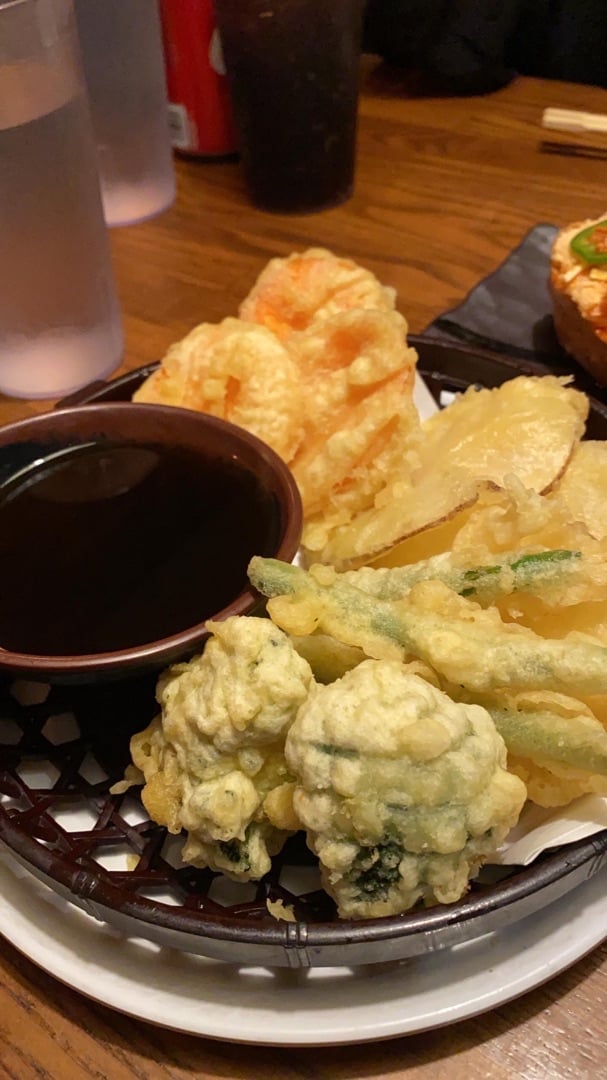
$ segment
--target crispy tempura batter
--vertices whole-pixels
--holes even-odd
[[[571,520],[585,523],[591,534],[599,539],[607,537],[607,442],[592,440],[585,440],[576,447],[566,470],[556,490],[555,496],[561,498],[568,506]]]
[[[448,681],[477,693],[503,688],[518,690],[552,690],[570,695],[607,693],[607,648],[595,641],[572,634],[568,639],[546,640],[525,627],[503,622],[496,607],[483,609],[477,604],[457,594],[437,579],[417,582],[402,600],[377,600],[326,566],[315,566],[308,572],[277,560],[254,557],[248,569],[252,583],[269,599],[268,610],[274,622],[291,635],[302,636],[316,631],[334,636],[345,644],[361,648],[370,658],[420,658]]]
[[[387,477],[405,466],[414,449],[420,423],[412,398],[417,353],[407,345],[407,322],[393,309],[390,290],[384,290],[368,272],[327,252],[315,252],[314,257],[302,256],[306,279],[321,280],[325,305],[314,317],[300,322],[305,329],[277,335],[259,322],[228,318],[218,325],[202,324],[169,349],[161,365],[134,394],[134,401],[185,406],[225,418],[251,431],[272,446],[291,467],[301,493],[305,518],[313,514],[336,521],[349,521],[354,512],[369,507]],[[273,284],[272,296],[278,302],[280,274]],[[308,296],[309,314],[316,301]]]
[[[133,760],[145,776],[144,801],[152,817],[172,830],[189,832],[183,858],[244,880],[264,874],[285,833],[305,827],[341,916],[366,917],[404,910],[419,899],[453,901],[517,814],[527,784],[529,799],[545,806],[563,805],[584,792],[607,793],[607,453],[603,443],[581,442],[590,402],[563,378],[521,376],[493,389],[472,388],[421,425],[412,398],[417,355],[407,344],[407,321],[394,310],[394,293],[366,270],[319,247],[269,262],[234,319],[198,327],[173,347],[134,399],[196,408],[245,426],[274,447],[294,472],[304,503],[303,559],[318,564],[309,572],[270,560],[253,559],[250,578],[269,600],[269,620],[239,620],[216,632],[204,655],[172,673],[159,690],[164,715],[132,741]],[[293,691],[285,715],[272,712],[272,697],[285,691],[271,673],[278,662]],[[486,784],[476,803],[467,781],[478,774]],[[442,802],[432,803],[442,776],[451,786]],[[503,769],[502,739],[508,750],[508,774]]]
[[[509,476],[516,476],[525,487],[540,492],[548,491],[559,481],[583,433],[589,406],[587,397],[567,385],[567,380],[551,377],[518,377],[491,390],[471,388],[446,409],[424,422],[416,448],[417,460],[387,474],[383,488],[376,494],[374,505],[327,530],[325,522],[312,519],[305,524],[303,542],[308,561],[326,562],[344,568],[372,563],[391,565],[413,561],[406,542],[473,506],[487,486],[502,486]]]
[[[286,755],[289,768],[297,778],[292,804],[308,833],[308,843],[319,858],[324,888],[336,900],[340,917],[373,918],[405,911],[421,899],[427,904],[456,902],[467,890],[469,880],[494,851],[517,820],[527,794],[523,782],[506,771],[506,749],[487,711],[479,706],[459,704],[396,661],[366,660],[338,681],[321,688],[302,705],[287,737]]]
[[[273,447],[284,460],[291,460],[303,437],[300,375],[294,359],[274,335],[261,326],[227,317],[220,325],[201,324],[168,350],[160,368],[150,376],[133,396],[134,401],[182,406],[223,418],[251,431]]]
[[[417,356],[406,344],[407,323],[398,313],[356,309],[319,323],[306,332],[293,334],[285,340],[301,371],[305,435],[302,445],[290,464],[302,495],[306,518],[316,514],[349,520],[353,513],[372,504],[374,496],[384,485],[386,475],[406,467],[408,458],[414,453],[420,423],[411,397]]]
[[[349,259],[339,257],[324,248],[312,248],[300,253],[294,253],[286,258],[273,258],[259,276],[250,293],[240,305],[239,314],[243,319],[260,323],[274,332],[278,337],[283,338],[293,331],[299,331],[340,312],[356,308],[368,308],[386,311],[393,310],[395,303],[395,290],[382,285],[373,274]]]
[[[221,871],[238,881],[261,877],[270,868],[270,856],[279,850],[287,835],[277,830],[264,814],[263,803],[269,793],[289,779],[284,758],[284,740],[292,719],[312,684],[312,673],[306,661],[299,656],[286,636],[266,619],[232,617],[219,624],[208,624],[213,633],[203,655],[167,670],[158,683],[157,696],[162,712],[147,729],[131,738],[131,755],[143,781],[142,800],[152,818],[176,834],[185,829],[187,836],[182,853],[183,861]]]
[[[512,768],[528,785],[529,798],[545,806],[565,805],[584,792],[607,793],[607,650],[598,640],[574,633],[550,641],[524,627],[504,623],[494,605],[482,611],[479,603],[491,604],[498,592],[515,600],[521,593],[537,600],[544,590],[549,603],[555,606],[560,589],[566,606],[595,564],[603,572],[606,563],[589,562],[582,553],[558,551],[521,556],[520,560],[469,568],[470,574],[443,556],[411,567],[375,570],[368,568],[340,575],[326,567],[314,567],[310,573],[272,560],[252,560],[251,578],[270,599],[269,610],[276,622],[294,636],[295,645],[326,680],[360,664],[364,656],[420,658],[430,671],[419,670],[424,679],[437,680],[452,700],[480,704],[489,711],[508,748]],[[325,668],[317,659],[314,640],[325,641]],[[471,585],[479,604],[456,594],[455,589],[466,594]],[[582,605],[560,608],[561,615]]]

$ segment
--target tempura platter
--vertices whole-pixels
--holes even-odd
[[[229,962],[293,968],[380,963],[424,954],[465,942],[499,930],[547,907],[595,874],[607,860],[607,830],[543,853],[529,866],[486,866],[466,897],[456,903],[384,918],[352,921],[337,918],[333,904],[320,887],[314,859],[298,834],[275,859],[271,872],[258,884],[239,885],[211,872],[180,864],[173,837],[149,819],[134,790],[119,795],[110,793],[111,786],[121,779],[129,759],[129,736],[147,725],[154,711],[154,679],[102,686],[38,686],[4,683],[0,689],[0,838],[17,860],[63,898],[131,938],[146,938],[160,945]],[[409,338],[419,353],[419,371],[439,406],[445,397],[472,384],[494,387],[520,374],[540,374],[537,365],[526,365],[434,341]],[[87,400],[127,400],[152,367],[90,389]],[[593,397],[587,432],[594,439],[607,438],[607,407]],[[273,918],[267,902],[292,905],[296,921]]]

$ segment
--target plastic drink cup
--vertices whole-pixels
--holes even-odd
[[[215,8],[231,90],[239,145],[245,179],[252,202],[263,209],[281,212],[311,212],[342,203],[351,195],[354,183],[362,8],[362,0],[215,0]]]
[[[143,221],[167,209],[175,199],[175,175],[171,144],[164,58],[158,0],[75,0],[76,19],[98,153],[99,169],[106,223],[111,226],[124,225]]]
[[[4,256],[0,260],[0,392],[18,398],[55,398],[111,373],[120,363],[123,347],[121,322],[100,195],[95,148],[79,55],[72,0],[0,0],[0,231]]]

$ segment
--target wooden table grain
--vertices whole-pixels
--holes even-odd
[[[127,338],[123,371],[159,358],[170,344],[200,321],[216,321],[233,314],[267,259],[315,244],[359,260],[395,289],[412,332],[420,332],[437,314],[458,302],[485,275],[496,267],[532,225],[542,222],[563,223],[606,211],[607,159],[546,153],[541,142],[556,137],[539,126],[544,107],[555,106],[607,113],[607,90],[521,77],[498,93],[476,98],[429,99],[410,96],[403,76],[370,59],[364,65],[356,191],[345,206],[311,216],[276,216],[257,211],[249,206],[237,162],[178,161],[178,198],[173,208],[150,222],[113,231],[110,237]],[[0,1080],[96,1078],[154,1080],[225,1080],[231,1078],[270,1080],[513,1080],[577,1080],[607,1076],[607,943],[560,976],[501,1008],[438,1031],[360,1046],[314,1049],[251,1048],[173,1033],[121,1015],[61,985],[0,938]],[[0,397],[0,423],[50,408],[54,402],[23,402]],[[589,141],[562,135],[562,142]]]

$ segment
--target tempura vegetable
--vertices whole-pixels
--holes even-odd
[[[364,651],[358,647],[346,645],[332,637],[321,633],[313,633],[300,636],[290,635],[290,639],[298,653],[305,658],[310,665],[316,681],[324,684],[334,681],[366,659]]]
[[[479,693],[503,687],[514,689],[548,689],[572,695],[607,693],[607,647],[574,635],[566,639],[543,639],[524,627],[503,623],[496,608],[484,610],[436,580],[417,583],[401,601],[381,601],[350,584],[329,567],[314,567],[310,572],[279,561],[254,557],[249,565],[249,577],[256,588],[270,599],[268,609],[272,619],[288,633],[303,635],[318,631],[330,635],[348,645],[359,647],[370,657],[407,659],[414,656],[426,662],[447,680]]]
[[[529,691],[516,694],[503,691],[473,698],[487,708],[508,748],[508,769],[523,779],[527,787],[529,800],[543,807],[565,806],[581,795],[589,793],[607,795],[607,730],[587,703],[552,691]],[[457,698],[457,689],[452,687],[448,689]]]
[[[508,588],[508,576],[501,575],[504,588],[491,599],[506,621],[514,621],[533,630],[542,637],[562,638],[574,629],[607,641],[607,544],[600,537],[600,514],[596,514],[596,523],[591,526],[589,511],[583,520],[579,514],[585,483],[577,470],[577,483],[581,492],[575,501],[576,510],[571,509],[572,491],[561,483],[554,492],[544,495],[526,489],[514,478],[509,478],[503,489],[483,492],[476,505],[451,538],[448,552],[442,553],[449,563],[461,570],[498,566],[505,560],[525,560],[521,567],[533,571],[528,582],[519,573],[512,592]],[[550,551],[578,551],[580,556],[572,560],[548,555]],[[487,602],[484,591],[473,596],[485,607]],[[592,460],[583,455],[592,477]],[[590,512],[594,500],[588,495],[587,502]]]
[[[536,492],[547,492],[557,484],[582,436],[589,406],[586,396],[567,385],[567,380],[552,376],[534,377],[519,376],[491,390],[470,388],[450,405],[422,423],[417,463],[386,476],[386,482],[370,508],[354,515],[351,520],[328,528],[324,522],[313,517],[304,525],[303,544],[307,562],[323,562],[344,569],[389,559],[391,565],[412,561],[407,554],[408,542],[418,534],[427,533],[473,506],[487,486],[501,487],[511,475],[518,478],[523,486]]]
[[[572,509],[564,494],[564,476],[555,489],[545,495],[524,486],[518,478],[510,475],[499,488],[484,488],[474,508],[455,533],[449,548],[458,564],[468,565],[489,562],[508,552],[560,549],[579,549],[586,555],[601,553],[603,549],[582,517]],[[568,464],[565,477],[570,469]]]
[[[157,695],[162,711],[150,726],[131,740],[131,755],[143,781],[142,800],[151,817],[173,833],[188,832],[182,854],[184,862],[217,870],[236,880],[257,879],[270,868],[270,856],[279,850],[287,836],[275,830],[265,815],[263,805],[266,795],[289,779],[284,757],[284,738],[300,704],[304,701],[314,680],[308,664],[295,650],[289,640],[271,621],[252,617],[231,617],[223,622],[208,624],[213,633],[202,655],[169,669],[159,681]]]
[[[357,570],[344,572],[343,580],[382,600],[401,599],[418,582],[426,580],[439,580],[462,596],[472,598],[484,607],[493,604],[502,597],[524,592],[545,598],[555,595],[561,600],[564,589],[585,583],[589,597],[592,589],[596,594],[596,579],[593,575],[597,568],[597,560],[589,564],[580,550],[557,549],[537,552],[504,552],[499,561],[467,568],[456,564],[451,553],[444,553],[414,564],[394,568],[374,567],[363,567]],[[607,572],[607,558],[601,560],[604,578]]]
[[[366,660],[339,680],[316,691],[301,707],[288,735],[285,752],[290,771],[297,777],[293,793],[293,807],[307,831],[308,843],[319,859],[324,888],[336,901],[341,918],[370,918],[403,912],[420,900],[426,904],[455,902],[467,891],[469,881],[498,846],[517,820],[527,794],[522,781],[506,771],[506,749],[487,711],[480,706],[457,704],[398,662]]]
[[[607,732],[597,719],[579,705],[577,713],[571,712],[564,716],[553,709],[533,709],[528,706],[515,708],[488,703],[487,708],[510,753],[514,756],[530,759],[549,768],[551,763],[563,764],[586,773],[607,777]],[[603,785],[607,791],[607,778]]]
[[[584,439],[590,401],[564,376],[518,376],[492,389],[473,386],[423,421],[412,396],[418,356],[407,340],[407,320],[395,310],[396,295],[368,270],[325,249],[314,248],[270,261],[239,308],[239,317],[198,326],[172,347],[134,399],[195,408],[231,420],[266,440],[286,461],[300,490],[305,516],[300,561],[309,570],[258,557],[249,565],[251,582],[267,599],[268,619],[229,619],[215,626],[203,655],[167,671],[158,681],[159,716],[130,743],[133,762],[115,794],[138,782],[150,816],[173,833],[184,832],[183,860],[244,882],[264,875],[288,834],[304,828],[340,917],[363,918],[406,911],[416,904],[455,901],[516,820],[524,797],[544,807],[559,807],[586,793],[607,794],[607,450],[604,443]],[[267,910],[283,918],[279,902]]]
[[[600,539],[607,536],[607,442],[588,439],[579,443],[574,452],[566,470],[554,493],[568,505],[571,519],[584,522],[592,535]]]

